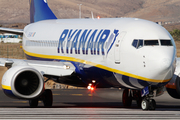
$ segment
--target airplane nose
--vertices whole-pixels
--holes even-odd
[[[160,47],[158,48],[153,48],[153,50],[150,50],[152,51],[148,53],[149,56],[147,58],[148,62],[147,66],[147,70],[150,71],[148,76],[153,79],[160,80],[160,81],[165,80],[171,79],[173,75],[173,73],[175,69],[174,62],[175,64],[175,52],[173,47]]]
[[[160,74],[161,73],[166,74],[170,72],[173,72],[174,70],[173,63],[174,65],[175,59],[175,52],[173,47],[160,47],[160,49],[156,50],[157,53],[155,58],[157,59],[157,63],[156,64],[160,67],[157,67]]]
[[[165,68],[163,69],[166,70],[170,68],[172,64],[172,60],[168,58],[165,58],[161,60],[161,68]]]
[[[173,63],[176,62],[172,60],[174,59],[167,58],[163,58],[160,62],[159,71],[158,69],[159,73],[159,76],[161,76],[161,75],[165,77],[164,79],[170,79],[172,76],[175,69],[173,66]]]

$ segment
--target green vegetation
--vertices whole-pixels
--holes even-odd
[[[180,41],[180,30],[178,29],[174,29],[176,30],[170,31],[170,33],[174,39],[176,41]]]

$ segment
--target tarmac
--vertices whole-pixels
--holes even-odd
[[[160,96],[155,98],[157,105],[156,111],[142,111],[141,108],[138,108],[135,101],[133,102],[132,107],[128,108],[124,108],[122,104],[122,90],[114,89],[98,89],[93,92],[91,92],[85,89],[70,89],[65,90],[52,90],[53,92],[54,100],[52,108],[45,108],[40,100],[38,108],[30,108],[27,100],[22,100],[12,99],[5,96],[0,89],[0,120],[5,119],[5,120],[10,119],[27,119],[32,120],[47,119],[51,120],[56,119],[63,119],[67,120],[71,119],[75,120],[84,119],[82,120],[91,119],[106,119],[104,120],[121,119],[129,120],[136,119],[153,119],[157,120],[161,119],[180,119],[180,100],[176,99],[170,97],[166,91],[162,96]]]

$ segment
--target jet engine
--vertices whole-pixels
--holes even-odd
[[[4,91],[5,94],[10,97],[21,99],[33,99],[38,97],[43,93],[44,89],[44,80],[42,74],[38,71],[32,67],[31,67],[27,65],[23,66],[16,66],[9,69],[4,75],[2,79],[2,87]]]
[[[166,86],[167,91],[171,97],[178,99],[180,99],[180,58],[177,58],[176,61],[176,67],[173,78],[171,80]]]
[[[180,99],[180,77],[178,75],[174,75],[170,82],[166,85],[166,87],[167,91],[171,97],[178,99]]]

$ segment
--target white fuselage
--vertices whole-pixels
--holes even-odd
[[[174,66],[176,54],[176,50],[174,41],[170,34],[161,26],[149,21],[139,19],[129,18],[112,18],[107,19],[74,19],[48,20],[35,23],[28,25],[24,30],[23,43],[23,47],[28,59],[58,60],[62,60],[80,63],[84,64],[83,68],[87,68],[93,66],[110,72],[114,74],[114,76],[120,85],[125,87],[132,88],[144,88],[144,86],[152,85],[156,85],[160,83],[167,83],[172,77],[174,72],[175,66]],[[79,69],[82,68],[78,65]]]

